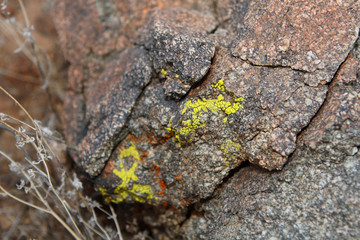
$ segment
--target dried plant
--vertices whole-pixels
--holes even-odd
[[[0,131],[9,133],[13,136],[15,146],[21,154],[20,158],[9,152],[9,150],[0,149],[0,158],[8,162],[8,173],[11,173],[11,177],[17,179],[17,185],[10,185],[1,178],[0,183],[0,196],[12,200],[51,216],[58,222],[76,239],[122,239],[116,213],[111,205],[104,207],[97,202],[88,197],[83,195],[83,186],[77,175],[64,167],[53,149],[59,147],[63,141],[50,129],[41,125],[40,121],[35,120],[29,113],[10,93],[0,86],[0,93],[4,94],[20,108],[21,112],[25,114],[27,120],[22,121],[5,113],[0,113]],[[47,86],[51,64],[46,54],[36,43],[32,35],[33,28],[30,24],[22,0],[17,0],[25,20],[25,27],[23,27],[14,20],[0,18],[0,31],[19,45],[15,53],[22,52],[37,66],[45,86]],[[9,228],[7,233],[0,234],[5,239],[9,238],[23,216],[19,214],[15,217],[11,216],[14,224]],[[99,214],[106,217],[112,221],[111,227],[105,226],[99,218]],[[0,4],[0,11],[6,11],[6,0]],[[0,212],[10,215],[5,209],[0,209]],[[5,72],[0,69],[0,74]]]
[[[32,32],[34,30],[34,26],[30,24],[30,22],[22,0],[18,0],[19,5],[25,22],[25,27],[14,18],[5,16],[9,14],[6,9],[7,0],[3,0],[3,1],[0,5],[0,10],[4,16],[0,15],[0,31],[5,38],[12,42],[16,43],[17,47],[14,51],[15,54],[20,52],[26,56],[37,68],[43,81],[43,88],[47,87],[49,79],[52,66],[48,56],[46,52],[34,39]],[[17,74],[6,69],[0,69],[0,75],[12,76],[18,78],[19,78],[18,74]],[[20,78],[24,79],[30,82],[37,82],[35,78],[21,76]]]

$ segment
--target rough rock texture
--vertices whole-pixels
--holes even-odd
[[[184,225],[183,230],[187,239],[268,239],[272,238],[283,239],[319,239],[323,238],[340,239],[357,239],[360,235],[360,221],[358,217],[360,213],[360,158],[359,154],[360,138],[360,123],[359,119],[360,109],[360,58],[356,59],[352,53],[341,67],[330,86],[328,97],[321,110],[301,137],[298,148],[282,171],[276,172],[269,172],[254,166],[247,166],[238,171],[222,187],[217,190],[212,199],[201,205],[203,215],[192,216]]]
[[[353,42],[358,37],[354,34],[354,21],[358,14],[357,9],[352,7],[351,1],[347,2],[325,1],[283,1],[277,0],[267,4],[259,4],[256,0],[250,3],[251,10],[247,13],[246,17],[242,23],[242,28],[232,47],[232,53],[243,60],[246,60],[256,65],[281,66],[304,72],[309,73],[303,81],[311,86],[316,86],[321,82],[329,82],[332,78],[339,65],[353,46],[345,43]],[[332,44],[327,43],[331,38]]]
[[[207,34],[216,28],[216,21],[212,15],[202,13],[197,11],[181,9],[171,10],[161,10],[157,9],[150,14],[148,18],[148,24],[142,34],[145,38],[143,42],[145,46],[150,52],[152,58],[155,71],[160,72],[166,79],[164,85],[165,95],[178,99],[186,95],[192,86],[201,80],[209,70],[211,64],[211,60],[214,55],[215,47],[214,41],[208,38]]]
[[[69,70],[69,90],[65,105],[64,128],[71,155],[75,161],[95,182],[96,189],[110,202],[146,203],[154,206],[153,214],[146,213],[143,221],[155,235],[155,228],[167,227],[167,236],[192,239],[294,238],[359,237],[358,206],[359,132],[359,47],[355,44],[359,36],[359,3],[350,1],[218,1],[93,1],[88,0],[85,4],[73,1],[55,1],[54,16],[65,55],[71,63]]]

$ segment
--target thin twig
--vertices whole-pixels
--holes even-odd
[[[28,29],[30,26],[30,22],[28,18],[27,13],[23,4],[22,0],[18,0],[19,4],[20,4],[21,10],[23,14],[26,26]]]
[[[19,202],[23,204],[31,207],[46,213],[50,213],[50,211],[44,208],[38,206],[26,201],[19,198],[9,192],[4,188],[0,185],[0,190],[4,192],[6,195]]]
[[[1,86],[0,85],[0,90],[2,91],[17,104],[26,115],[31,121],[33,124],[34,122],[34,120],[28,112],[14,97]]]
[[[109,208],[110,208],[112,214],[112,218],[115,224],[117,230],[117,234],[119,238],[119,240],[122,240],[122,236],[121,231],[119,224],[117,220],[117,216],[111,204],[109,204]]]
[[[106,236],[102,234],[102,233],[95,229],[88,223],[82,218],[79,218],[83,221],[81,222],[86,226],[84,227],[88,227],[86,228],[90,230],[90,231],[95,233],[103,239],[106,239]]]
[[[35,131],[36,129],[30,125],[25,122],[22,121],[14,117],[13,117],[10,115],[5,114],[6,118],[8,118],[8,119],[13,121],[14,123],[19,124],[28,128],[30,128],[30,129]],[[8,122],[10,122],[9,120]]]
[[[99,223],[97,219],[96,212],[95,214],[94,208],[90,209],[92,210],[92,213],[95,223],[99,229],[103,232],[106,237],[106,239],[109,239],[110,240],[110,237],[106,231]]]
[[[72,230],[70,226],[64,222],[58,214],[51,208],[49,204],[44,198],[37,188],[36,185],[31,178],[27,173],[27,172],[22,169],[21,170],[22,173],[30,183],[33,188],[32,188],[35,192],[35,194],[38,200],[42,202],[46,208],[43,208],[23,200],[13,195],[7,191],[0,185],[0,189],[4,192],[9,196],[18,201],[24,204],[50,214],[60,222],[76,239],[85,239],[82,235],[73,219],[65,206],[65,209],[71,218],[77,231],[79,231],[81,237],[80,237]],[[1,151],[0,152],[1,156],[2,155],[9,160],[9,161],[14,162],[9,156]],[[52,192],[57,196],[60,201],[62,200],[60,199],[52,185],[51,186]],[[51,183],[50,175],[48,175],[48,179]],[[63,206],[65,204],[62,202]],[[48,170],[47,173],[49,174]],[[46,164],[45,165],[47,168]]]

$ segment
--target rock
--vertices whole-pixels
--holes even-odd
[[[74,101],[71,110],[78,109],[69,113],[70,119],[74,116],[75,124],[68,127],[80,125],[81,131],[80,133],[75,132],[75,134],[80,135],[76,140],[76,144],[80,144],[80,148],[76,149],[77,153],[73,155],[76,160],[88,174],[92,176],[97,175],[107,161],[114,146],[128,133],[124,126],[136,102],[142,91],[151,80],[151,66],[147,54],[143,48],[129,48],[107,65],[105,70],[96,81],[88,87],[85,93],[86,98],[76,97],[78,101]],[[84,124],[87,123],[86,129]]]
[[[150,53],[153,63],[155,71],[161,74],[166,80],[164,84],[165,95],[178,100],[187,94],[193,85],[199,82],[209,70],[215,49],[215,45],[213,41],[207,37],[207,34],[214,30],[216,26],[216,22],[213,16],[192,10],[179,9],[169,10],[162,10],[158,9],[151,12],[147,20],[148,24],[142,34],[145,38],[143,43]]]
[[[359,29],[355,22],[358,17],[356,7],[352,9],[352,1],[334,2],[330,3],[327,1],[307,1],[306,3],[298,1],[274,1],[267,3],[262,3],[259,1],[251,1],[246,17],[244,19],[242,30],[239,34],[232,47],[232,54],[255,65],[288,67],[292,69],[308,73],[304,82],[311,86],[317,86],[321,83],[330,82],[336,71],[339,65],[343,62],[353,45],[347,43],[354,43],[357,37]],[[332,44],[328,45],[328,39],[332,39]],[[341,28],[341,32],[336,30]]]
[[[357,239],[360,235],[359,227],[360,199],[360,160],[358,149],[360,142],[360,123],[359,119],[360,111],[360,81],[359,77],[360,59],[350,54],[339,70],[331,84],[326,102],[301,137],[296,151],[282,171],[274,172],[269,172],[254,166],[247,166],[237,171],[223,187],[218,189],[211,199],[202,204],[203,215],[195,215],[189,218],[182,229],[186,239],[268,239],[272,238],[285,239],[323,238],[348,239]]]
[[[308,86],[304,83],[307,73],[304,73],[285,68],[272,68],[252,65],[233,57],[228,53],[220,52],[220,50],[213,64],[214,68],[213,75],[208,76],[214,79],[222,78],[226,80],[225,85],[228,90],[239,96],[247,96],[244,105],[244,110],[237,118],[233,131],[242,137],[244,149],[247,153],[249,161],[270,170],[277,169],[281,169],[288,157],[295,149],[296,135],[309,123],[311,119],[316,113],[326,97],[327,86],[323,85],[316,87],[312,87]]]
[[[62,46],[71,65],[69,69],[68,94],[65,104],[64,127],[69,150],[77,165],[91,177],[97,190],[111,203],[148,203],[163,217],[155,219],[146,212],[146,223],[152,231],[161,225],[168,229],[172,238],[207,239],[266,238],[306,238],[312,236],[323,238],[332,235],[342,238],[348,234],[357,235],[357,219],[356,198],[351,198],[351,194],[358,194],[358,186],[350,181],[358,182],[358,127],[359,49],[355,43],[359,35],[359,4],[348,1],[327,2],[311,1],[304,3],[300,1],[217,1],[213,4],[206,1],[175,1],[171,4],[160,1],[136,1],[135,5],[122,1],[109,3],[89,1],[87,7],[72,1],[55,1],[55,20],[60,35],[75,36],[74,30],[89,36],[76,43],[72,37],[61,37]],[[73,13],[91,17],[95,28],[91,28]],[[346,220],[335,217],[334,212],[347,216]],[[332,215],[328,223],[323,220]]]

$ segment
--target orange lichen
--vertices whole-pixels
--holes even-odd
[[[168,187],[167,186],[164,180],[162,179],[158,181],[160,185],[162,190],[164,190]]]
[[[179,174],[173,178],[176,180],[179,180],[180,183],[183,184],[183,180],[180,179],[182,179],[182,175],[180,174]]]
[[[167,186],[164,180],[162,179],[161,179],[157,182],[159,182],[161,189],[162,190],[158,193],[162,196],[164,196],[164,191],[167,187]]]

